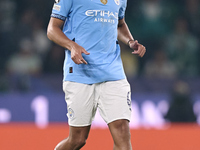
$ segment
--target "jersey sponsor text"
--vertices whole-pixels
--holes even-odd
[[[86,16],[96,17],[94,20],[94,22],[102,22],[113,23],[113,24],[115,23],[115,19],[118,19],[118,13],[109,11],[99,10],[87,10],[85,13]],[[108,19],[103,17],[106,17],[107,15]]]

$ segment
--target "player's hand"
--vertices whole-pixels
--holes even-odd
[[[129,43],[129,47],[134,50],[132,53],[133,54],[135,54],[141,57],[143,57],[146,52],[146,49],[143,45],[139,44],[137,40],[133,41],[130,41]]]
[[[82,63],[87,64],[88,64],[82,56],[82,52],[83,53],[87,55],[91,54],[89,53],[82,47],[75,43],[74,44],[71,50],[71,59],[77,64],[84,64]]]

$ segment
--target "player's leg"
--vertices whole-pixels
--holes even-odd
[[[101,84],[101,91],[100,100],[98,101],[98,105],[99,111],[102,117],[108,125],[112,136],[114,141],[114,150],[131,150],[131,143],[130,138],[129,123],[131,116],[131,98],[130,85],[125,78],[122,80],[106,82]]]
[[[68,138],[67,138],[62,141],[56,146],[55,150],[78,150],[85,145],[86,141],[87,140],[90,129],[90,126],[82,127],[74,127],[70,126],[69,129],[69,134]]]
[[[85,143],[89,133],[92,120],[93,117],[96,111],[96,109],[94,103],[95,96],[94,91],[95,85],[90,85],[73,82],[67,81],[63,83],[63,90],[65,93],[65,98],[67,105],[68,113],[67,113],[69,128],[69,136],[58,144],[55,149],[56,150],[78,150],[85,145]]]
[[[114,147],[113,150],[132,150],[131,142],[131,138],[129,126],[129,121],[124,119],[120,119],[122,120],[117,120],[112,122],[108,124],[111,134],[113,138],[114,143]]]

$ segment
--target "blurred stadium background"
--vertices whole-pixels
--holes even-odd
[[[126,21],[133,35],[138,41],[146,46],[147,52],[143,59],[131,55],[131,50],[125,45],[121,44],[124,66],[127,76],[132,88],[132,119],[130,124],[131,128],[133,149],[138,150],[200,150],[200,145],[199,141],[200,137],[200,54],[200,0],[128,0],[128,4],[126,14]],[[57,143],[68,135],[68,130],[66,113],[66,106],[62,89],[62,68],[64,56],[64,49],[58,46],[49,41],[46,36],[46,30],[54,0],[0,0],[0,149],[9,150],[22,150],[26,149],[33,150],[46,150],[53,149]],[[97,112],[92,128],[85,150],[102,150],[112,149],[112,139],[105,124]]]

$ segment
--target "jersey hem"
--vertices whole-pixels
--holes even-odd
[[[116,81],[124,79],[126,79],[126,76],[122,76],[118,78],[113,79],[115,78],[112,79],[96,80],[95,81],[91,79],[90,80],[89,82],[86,78],[80,78],[80,77],[79,75],[79,80],[77,80],[77,76],[73,76],[73,78],[67,79],[63,79],[63,82],[67,81],[80,83],[85,84],[93,84],[105,82],[110,81]]]

